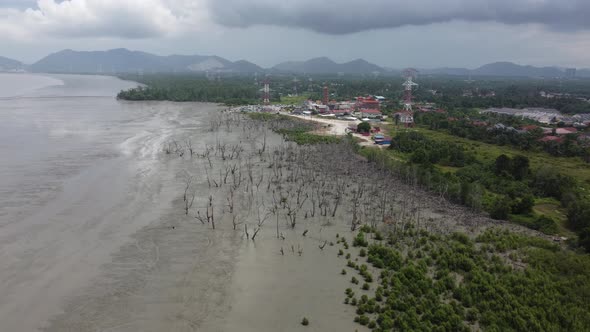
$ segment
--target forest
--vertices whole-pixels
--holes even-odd
[[[482,160],[474,150],[468,150],[462,145],[447,141],[436,141],[417,131],[407,131],[396,134],[389,149],[397,155],[403,157],[407,164],[400,162],[390,163],[390,167],[415,172],[418,180],[425,188],[449,199],[454,202],[468,206],[477,211],[487,211],[493,219],[510,220],[547,234],[560,234],[560,225],[579,233],[579,245],[590,251],[590,206],[587,202],[587,194],[578,184],[578,180],[549,165],[531,168],[529,158],[523,155],[509,156],[502,154],[492,160]],[[546,198],[560,202],[563,209],[567,210],[567,221],[564,226],[550,216],[532,212],[535,202]],[[393,157],[387,152],[368,149],[361,151],[371,160]],[[452,172],[446,171],[450,168]]]
[[[144,85],[130,90],[121,91],[116,98],[126,100],[150,100],[184,102],[192,101],[222,103],[230,105],[254,104],[258,102],[258,88],[249,80],[238,77],[223,81],[211,80],[201,76],[191,75],[153,74],[155,75],[131,76],[123,76],[120,78],[134,80]]]
[[[451,110],[446,114],[429,112],[416,112],[414,117],[415,123],[433,130],[439,130],[455,136],[502,146],[510,146],[525,151],[544,151],[556,157],[580,157],[590,163],[590,142],[579,139],[579,133],[564,135],[563,142],[550,141],[546,142],[539,141],[544,135],[539,123],[528,119],[523,119],[513,116],[490,113],[482,113],[472,110],[457,109]],[[524,132],[516,130],[527,125],[532,125],[538,127]],[[502,124],[501,128],[494,128],[495,124]]]
[[[403,96],[402,77],[397,77],[324,75],[320,76],[272,74],[267,76],[238,76],[222,75],[211,78],[197,74],[147,74],[121,76],[122,79],[132,80],[144,84],[144,87],[123,91],[118,95],[119,99],[136,100],[158,100],[211,102],[224,103],[229,105],[258,103],[261,96],[261,82],[268,78],[271,88],[271,101],[280,103],[282,98],[297,93],[315,100],[321,99],[323,86],[328,86],[331,100],[349,100],[355,97],[365,95],[382,95],[389,100],[384,109],[387,113],[400,108],[399,103]],[[419,86],[415,93],[416,100],[434,102],[446,109],[460,109],[498,107],[538,107],[555,108],[562,112],[572,114],[590,112],[590,103],[577,98],[590,98],[590,79],[570,80],[542,79],[484,78],[471,81],[459,76],[419,76],[416,80]],[[568,94],[566,98],[544,98],[539,95],[540,91]],[[484,97],[485,94],[492,91],[496,94],[492,97]],[[465,91],[473,92],[473,96],[463,96]]]

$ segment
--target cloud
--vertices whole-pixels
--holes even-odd
[[[411,0],[325,0],[321,1],[313,0],[209,0],[209,6],[213,19],[220,24],[233,27],[246,27],[256,25],[269,25],[302,28],[328,34],[346,34],[369,30],[385,28],[394,28],[409,25],[427,25],[452,21],[493,22],[508,24],[540,24],[555,30],[586,30],[590,28],[590,1],[586,0]]]
[[[24,9],[0,8],[0,34],[14,38],[33,39],[43,37],[82,38],[105,37],[136,39],[168,36],[175,33],[181,28],[184,17],[173,12],[169,3],[163,0],[69,0],[65,1],[51,0],[38,0],[35,6]]]

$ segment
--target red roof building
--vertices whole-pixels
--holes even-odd
[[[380,108],[380,102],[372,97],[357,97],[357,108],[360,109],[372,109],[379,110]]]
[[[371,114],[379,114],[380,116],[381,112],[378,110],[372,109],[363,109],[359,110],[360,113]]]
[[[551,136],[546,136],[538,140],[541,142],[545,142],[543,143],[550,142],[556,142],[560,143],[563,141],[563,137],[553,136],[549,135]]]
[[[557,128],[555,132],[558,135],[566,135],[576,133],[579,131],[577,129],[572,127],[567,127],[569,128]]]
[[[471,122],[472,125],[478,127],[484,127],[488,126],[488,123],[485,121],[481,121],[475,120]]]
[[[526,132],[534,130],[539,128],[539,126],[533,125],[529,125],[521,127],[521,131],[522,130]]]

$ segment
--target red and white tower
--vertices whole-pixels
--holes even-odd
[[[419,85],[413,81],[417,76],[418,70],[411,68],[409,68],[403,71],[403,76],[406,80],[402,85],[405,87],[404,92],[404,110],[407,111],[412,112],[412,88]]]
[[[292,81],[293,83],[293,94],[294,96],[298,96],[298,85],[299,81],[296,76]]]
[[[329,90],[327,85],[324,85],[323,90],[323,97],[322,101],[324,105],[328,105],[329,101]]]

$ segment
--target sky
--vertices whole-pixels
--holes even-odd
[[[509,61],[527,65],[590,68],[590,0],[303,0],[0,0],[0,55],[31,63],[49,54],[63,49],[86,50],[105,50],[115,48],[125,48],[163,55],[176,54],[218,55],[234,61],[246,59],[264,67],[269,67],[284,61],[304,60],[325,55],[339,63],[362,58],[379,65],[394,68],[476,67],[496,61]]]

